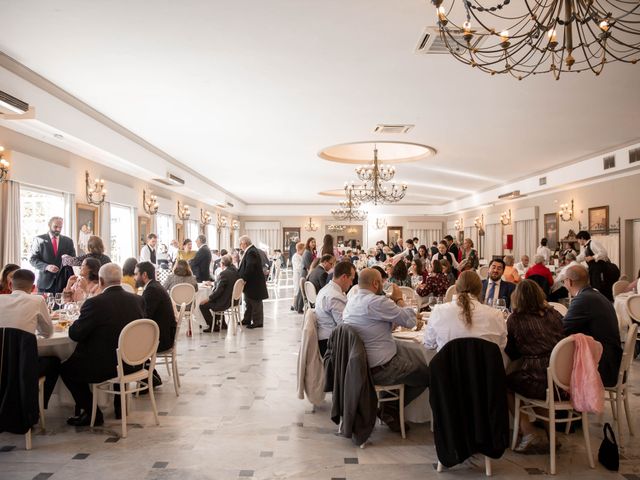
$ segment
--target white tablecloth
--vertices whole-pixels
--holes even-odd
[[[618,294],[614,299],[614,308],[617,315],[621,341],[625,342],[626,338],[628,329],[632,322],[632,320],[627,309],[627,300],[630,296],[635,295],[631,292]]]

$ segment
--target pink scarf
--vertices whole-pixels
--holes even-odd
[[[580,412],[598,413],[602,413],[604,409],[604,387],[598,369],[598,364],[603,351],[602,345],[591,337],[583,334],[572,334],[575,346],[575,351],[573,359],[573,368],[570,383],[570,389],[571,403],[574,409]]]

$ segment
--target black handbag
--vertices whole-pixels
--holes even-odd
[[[605,423],[603,430],[604,437],[599,449],[598,456],[599,461],[606,469],[613,471],[619,471],[619,450],[613,430],[609,423]],[[609,433],[611,438],[607,437]]]

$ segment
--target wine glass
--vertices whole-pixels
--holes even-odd
[[[494,308],[495,308],[504,312],[505,310],[506,312],[506,300],[503,298],[499,298],[494,301]]]
[[[55,296],[55,304],[59,306],[57,307],[60,308],[64,303],[63,293],[56,293]]]
[[[431,293],[428,298],[428,303],[431,310],[433,309],[433,308],[437,303],[437,298]]]
[[[437,299],[437,304],[439,305],[444,303],[444,297],[442,296],[438,296]]]

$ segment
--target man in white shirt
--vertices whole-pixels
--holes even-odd
[[[380,272],[373,268],[362,269],[359,275],[359,291],[349,299],[343,313],[343,323],[352,326],[363,341],[367,355],[368,365],[376,385],[405,384],[405,406],[420,395],[429,384],[429,369],[423,357],[393,339],[392,332],[394,325],[400,325],[412,329],[416,324],[416,314],[413,308],[405,306],[399,286],[392,284],[392,295],[388,298],[384,295],[382,278]],[[385,412],[382,420],[394,431],[399,431],[400,427],[398,412],[394,403],[390,402],[385,405]]]
[[[590,283],[591,287],[596,289],[611,301],[613,301],[612,286],[617,279],[610,279],[608,273],[607,268],[609,261],[608,253],[604,246],[598,242],[592,239],[588,231],[579,231],[576,237],[580,245],[580,253],[577,257],[577,262],[586,262],[588,267]]]
[[[24,269],[15,270],[12,281],[12,293],[8,295],[0,295],[0,327],[19,329],[32,334],[36,334],[49,338],[53,332],[53,327],[45,300],[41,295],[31,295],[35,280],[34,272]],[[58,379],[60,360],[56,357],[38,357],[39,377],[45,376],[44,395],[45,409]]]
[[[157,262],[157,253],[156,249],[157,245],[157,235],[151,232],[147,237],[147,242],[142,248],[140,252],[140,256],[139,261],[141,262],[148,261],[155,265]]]
[[[347,298],[346,293],[352,284],[355,277],[355,267],[350,261],[343,261],[337,263],[334,269],[333,279],[318,292],[315,305],[315,313],[317,318],[318,340],[320,353],[323,357],[327,348],[328,339],[336,326],[342,323],[343,319],[343,311],[347,302]]]
[[[540,246],[538,247],[536,251],[536,255],[540,255],[544,258],[545,264],[549,264],[550,259],[551,255],[551,251],[547,246],[548,242],[547,238],[542,238],[540,242]]]
[[[521,277],[525,275],[529,267],[530,260],[528,255],[522,255],[521,260],[522,261],[516,264],[515,265],[515,269],[516,268]]]

